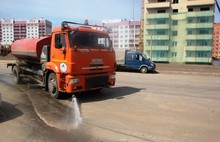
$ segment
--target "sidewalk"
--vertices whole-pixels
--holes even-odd
[[[206,65],[201,65],[185,64],[166,64],[158,63],[156,64],[157,66],[156,71],[160,72],[158,73],[179,74],[184,74],[201,75],[207,75],[220,76],[220,66]]]

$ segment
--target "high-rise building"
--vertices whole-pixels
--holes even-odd
[[[109,34],[113,44],[113,46],[116,50],[119,49],[138,49],[139,47],[139,43],[140,25],[140,21],[136,21],[120,20],[112,20],[108,21],[103,21],[103,23],[98,23],[94,25],[100,26],[104,26],[102,27],[96,27],[96,29],[101,30],[103,30],[103,27],[107,27],[110,31]]]
[[[215,59],[220,59],[220,23],[216,23],[214,24],[213,37],[213,52],[212,57]]]
[[[9,45],[15,40],[26,38],[38,38],[46,35],[51,33],[52,29],[52,23],[49,21],[42,18],[38,20],[36,19],[24,20],[6,19],[2,19],[0,22],[0,43],[3,45],[9,44]]]
[[[156,62],[182,63],[209,63],[212,55],[212,37],[214,18],[214,14],[215,0],[144,0],[144,38],[144,54],[149,57]]]

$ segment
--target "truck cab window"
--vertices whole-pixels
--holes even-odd
[[[136,54],[135,57],[136,60],[142,61],[143,60],[143,56],[138,54]]]
[[[137,53],[135,56],[136,61],[137,60],[139,60],[139,55]]]
[[[64,34],[56,34],[55,37],[55,47],[58,48],[66,47],[66,39]]]
[[[75,46],[79,48],[86,48],[93,49],[93,48],[100,49],[98,48],[104,49],[102,48],[106,49],[110,49],[111,47],[110,40],[109,36],[108,36],[104,34],[93,33],[87,32],[83,32],[77,31],[79,32],[72,33],[70,32],[69,34],[70,46],[73,47]]]

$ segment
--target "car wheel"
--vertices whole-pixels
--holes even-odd
[[[148,68],[146,67],[141,67],[140,72],[143,73],[147,73],[148,72]]]

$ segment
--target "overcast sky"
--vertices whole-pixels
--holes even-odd
[[[75,0],[17,0],[19,1],[13,0],[0,0],[1,7],[0,10],[0,19],[4,18],[9,19],[16,18],[14,19],[25,20],[33,18],[38,19],[42,17],[52,22],[54,27],[60,25],[61,21],[65,20],[77,22],[84,22],[84,19],[88,19],[90,23],[97,23],[103,20],[120,19],[126,19],[131,20],[133,17],[133,0]],[[135,20],[139,20],[141,13],[141,0],[134,0],[134,10]],[[220,16],[219,12],[216,12],[215,21],[220,23]]]

